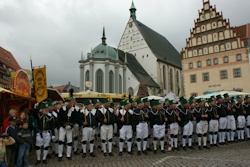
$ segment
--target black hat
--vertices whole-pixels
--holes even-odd
[[[11,117],[7,120],[10,122],[11,121],[16,121],[17,120],[16,117]]]

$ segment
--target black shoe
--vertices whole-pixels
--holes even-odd
[[[109,156],[113,156],[115,155],[111,152],[110,151]]]
[[[192,146],[190,146],[187,148],[194,150],[196,149]]]
[[[48,154],[46,158],[50,158],[49,159],[51,158],[51,154]]]
[[[119,152],[119,156],[122,156],[122,152]]]
[[[154,151],[150,148],[147,148],[147,151]]]
[[[203,146],[203,148],[209,149],[211,148],[207,146]]]
[[[250,138],[247,138],[247,140],[250,140]]]
[[[72,160],[72,157],[67,157],[68,160]]]
[[[48,164],[46,160],[41,161],[44,163],[42,164]]]
[[[102,154],[105,156],[107,156],[107,154],[105,153]]]
[[[184,151],[188,151],[187,150],[186,146],[184,146],[182,147]]]
[[[58,157],[58,161],[62,161],[62,157]]]
[[[210,144],[211,149],[214,145],[212,144]]]
[[[54,155],[56,156],[54,157],[58,157],[58,153]]]
[[[176,147],[175,150],[180,151],[180,148],[178,147]]]
[[[214,144],[215,147],[219,147],[219,145],[218,144]]]
[[[148,155],[148,153],[146,149],[145,151],[144,149],[143,154]]]
[[[224,142],[224,145],[228,145],[228,143],[226,142]]]
[[[141,151],[139,151],[138,150],[137,155],[141,155]]]
[[[164,150],[160,150],[162,151],[160,152],[165,154],[167,152]]]
[[[89,156],[93,157],[97,157],[96,156],[93,152],[89,154],[91,155]]]
[[[225,144],[221,142],[220,144],[219,142],[219,145],[223,145]]]
[[[35,165],[39,165],[41,162],[42,161],[38,160],[35,162]]]
[[[154,154],[157,154],[157,150],[154,150]]]
[[[113,147],[117,148],[118,147],[117,144],[114,144]]]
[[[131,151],[129,152],[128,153],[128,154],[133,155],[135,154]]]
[[[100,149],[101,149],[101,146],[99,144],[97,148]]]
[[[75,150],[74,155],[79,155],[79,153],[80,152],[76,151]]]
[[[202,150],[202,147],[200,146],[198,146],[199,150]]]
[[[86,158],[86,153],[83,153],[82,156],[82,158]]]

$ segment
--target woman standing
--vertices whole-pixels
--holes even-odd
[[[6,152],[6,146],[11,145],[15,143],[15,140],[11,137],[6,134],[0,134],[0,167],[7,167],[5,154]]]

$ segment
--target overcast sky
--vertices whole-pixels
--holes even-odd
[[[78,60],[79,62],[82,50],[85,56],[91,49],[101,43],[102,29],[105,25],[108,46],[117,47],[130,15],[129,10],[132,0],[0,0],[0,46],[6,49],[12,53],[22,68],[30,69],[30,54],[33,61],[33,66],[47,65],[47,84],[54,86],[66,84],[70,81],[74,85],[79,86],[80,83],[79,78],[80,73]],[[198,12],[202,7],[202,0],[134,0],[135,7],[137,8],[137,19],[152,29],[166,37],[179,52],[185,45],[185,40],[190,36],[190,31],[194,26],[194,19],[198,19]],[[250,0],[210,0],[211,5],[216,5],[217,12],[223,12],[223,17],[230,20],[230,26],[239,26],[250,22]]]

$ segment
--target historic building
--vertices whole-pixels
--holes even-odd
[[[5,89],[10,89],[12,88],[11,83],[11,72],[17,71],[20,67],[19,65],[12,54],[4,48],[0,47],[0,87],[7,88]]]
[[[119,49],[129,53],[133,54],[138,61],[147,72],[154,80],[160,87],[158,94],[163,95],[169,92],[172,92],[176,94],[182,94],[182,90],[183,86],[181,77],[182,75],[181,57],[177,50],[176,50],[166,38],[157,32],[149,28],[149,27],[137,20],[136,15],[136,9],[133,2],[130,9],[130,17],[119,43],[118,48]]]
[[[107,45],[106,41],[105,30],[103,28],[103,33],[102,42],[98,45],[87,55],[86,59],[82,56],[81,60],[79,61],[80,65],[80,91],[84,91],[91,90],[96,92],[105,93],[126,93],[132,95],[146,96],[150,94],[156,94],[159,90],[159,86],[151,77],[140,64],[135,58],[132,54],[124,52],[120,50]]]
[[[227,20],[223,18],[223,14],[216,11],[216,7],[210,6],[210,1],[203,1],[203,8],[198,13],[200,14],[194,23],[194,28],[190,32],[190,36],[186,41],[186,47],[181,51],[182,59],[182,64],[184,83],[184,91],[186,96],[188,97],[192,95],[201,95],[209,91],[224,90],[235,90],[247,92],[250,92],[250,86],[249,88],[250,79],[249,50],[250,28],[250,24],[237,27],[231,27],[229,19]]]

